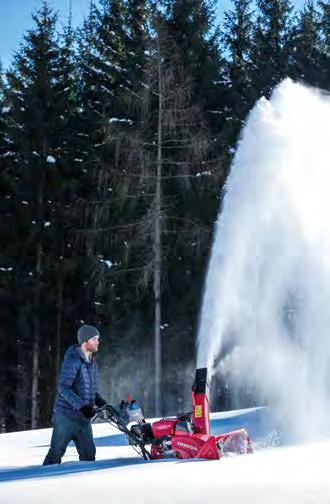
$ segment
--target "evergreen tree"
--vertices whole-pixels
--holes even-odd
[[[125,12],[122,0],[101,0],[99,9],[93,4],[89,17],[85,23],[83,29],[80,33],[80,51],[81,97],[85,110],[90,129],[95,132],[94,137],[103,136],[107,122],[111,117],[114,106],[118,106],[115,94],[124,86],[129,86],[129,80],[127,76],[127,69],[125,63],[128,36],[125,29]]]
[[[262,95],[269,96],[272,90],[288,73],[289,49],[289,36],[292,23],[292,14],[293,8],[290,0],[257,0],[258,13],[254,35],[254,43],[252,60],[253,66],[253,81],[256,92],[256,99]]]
[[[146,57],[145,50],[146,52],[149,37],[148,28],[148,9],[147,0],[127,0],[126,5],[125,21],[127,40],[126,48],[128,57],[127,60],[127,69],[130,74],[130,78],[133,75],[137,80],[141,80],[143,73],[144,64]]]
[[[5,120],[7,109],[6,111],[5,104],[5,98],[4,89],[5,89],[3,77],[3,73],[1,63],[0,65],[0,118],[0,143],[1,153],[2,157],[4,155],[5,137],[6,133]]]
[[[320,1],[318,2],[321,12],[321,34],[320,67],[321,65],[320,77],[318,83],[321,88],[328,90],[330,89],[330,72],[329,68],[330,50],[330,10],[328,2]]]
[[[56,386],[62,353],[66,345],[66,339],[72,341],[71,330],[79,325],[79,308],[75,314],[72,307],[76,305],[80,290],[79,286],[81,279],[79,253],[75,246],[75,242],[72,230],[79,223],[79,216],[76,203],[81,190],[83,174],[81,160],[82,154],[79,133],[81,111],[78,96],[78,74],[74,49],[75,37],[72,29],[70,16],[68,25],[58,37],[58,60],[54,68],[54,78],[56,117],[54,123],[54,129],[53,138],[56,144],[54,151],[56,162],[53,168],[53,192],[51,201],[52,209],[52,218],[51,225],[48,230],[51,245],[49,252],[52,258],[47,277],[49,301],[54,309],[52,315],[56,321],[49,343],[50,352],[48,366],[54,369],[53,380],[46,380],[42,385],[43,396],[40,398],[44,405],[43,423],[48,419]]]
[[[217,189],[224,183],[228,167],[228,158],[227,154],[228,142],[224,130],[227,126],[227,112],[228,100],[226,78],[226,67],[224,58],[220,50],[220,30],[215,21],[215,13],[216,3],[212,0],[169,0],[165,2],[166,6],[165,13],[168,36],[180,53],[184,71],[190,80],[191,94],[191,102],[199,108],[206,126],[213,134],[213,150],[215,157],[212,175],[216,177],[216,184],[207,185],[210,191],[206,187],[204,191],[205,200],[200,202],[204,221],[206,225],[213,221],[218,205],[217,197],[218,193]]]
[[[252,70],[252,63],[251,59],[252,47],[253,20],[252,4],[252,0],[233,0],[233,10],[225,13],[222,36],[224,45],[224,51],[227,55],[226,107],[226,115],[225,134],[228,141],[228,146],[231,150],[237,141],[237,137],[241,129],[243,121],[254,102],[255,98],[255,93],[251,76]]]
[[[221,81],[223,61],[220,54],[219,45],[220,32],[215,22],[215,14],[216,2],[212,0],[165,0],[168,33],[170,38],[180,49],[185,70],[192,80],[192,86],[193,100],[205,110],[209,110],[209,123],[219,132],[218,115],[212,115],[212,111],[221,109]]]
[[[290,74],[293,78],[314,86],[319,85],[321,66],[321,41],[320,16],[312,1],[308,1],[299,15],[296,24],[292,30],[290,40],[290,51],[292,60],[290,63]]]
[[[0,186],[0,208],[2,217],[0,227],[0,237],[2,245],[0,253],[0,318],[2,330],[2,337],[0,343],[0,384],[2,392],[0,399],[0,432],[4,431],[8,428],[12,427],[14,404],[10,391],[10,383],[15,383],[15,370],[12,364],[15,353],[15,347],[12,336],[13,311],[9,299],[13,287],[12,278],[12,265],[6,253],[10,239],[10,214],[12,187],[13,181],[8,172],[8,168],[12,153],[10,140],[7,135],[7,127],[9,107],[7,105],[5,95],[5,86],[2,74],[2,70],[0,66],[0,161],[1,165]]]
[[[11,176],[15,178],[13,213],[13,231],[10,254],[20,287],[18,298],[16,302],[18,307],[22,307],[19,327],[17,327],[18,366],[22,371],[22,384],[17,386],[21,400],[17,400],[23,410],[31,403],[31,427],[37,427],[39,419],[38,409],[40,396],[39,386],[40,370],[44,364],[47,368],[53,357],[49,353],[54,335],[49,328],[49,318],[48,314],[52,313],[52,286],[49,281],[51,272],[59,259],[58,238],[63,222],[57,211],[56,199],[61,189],[61,172],[62,160],[65,156],[65,145],[63,139],[63,131],[66,127],[68,102],[67,97],[68,89],[62,86],[68,84],[65,75],[66,71],[56,32],[56,17],[45,2],[33,18],[35,26],[25,37],[20,51],[16,54],[13,68],[7,73],[8,85],[7,98],[10,108],[8,135],[14,143],[14,155],[11,161]],[[26,394],[26,373],[32,367],[31,394]],[[43,330],[49,336],[45,339],[41,337]]]
[[[88,148],[83,160],[83,166],[86,171],[86,193],[82,204],[84,231],[78,232],[89,259],[86,269],[89,279],[86,288],[86,295],[89,299],[89,311],[90,317],[106,318],[113,307],[108,298],[112,291],[107,270],[107,257],[117,257],[117,249],[123,246],[119,233],[103,232],[104,227],[110,230],[112,225],[119,226],[124,213],[129,221],[128,212],[133,212],[132,195],[128,195],[133,179],[127,173],[123,160],[132,153],[123,151],[125,143],[125,132],[130,129],[135,120],[137,94],[142,85],[145,54],[144,49],[148,35],[147,28],[146,1],[130,1],[125,5],[117,0],[113,2],[105,1],[101,3],[101,9],[93,8],[86,24],[86,29],[80,45],[80,64],[82,80],[81,92],[83,129]],[[120,131],[115,127],[120,124]],[[122,297],[121,302],[116,304],[123,305]]]

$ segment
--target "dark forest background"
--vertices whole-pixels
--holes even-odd
[[[34,27],[26,33],[10,68],[1,72],[0,90],[0,431],[49,426],[60,362],[68,345],[76,342],[76,330],[82,322],[97,324],[102,334],[99,356],[100,392],[113,404],[129,393],[141,401],[146,415],[178,413],[190,407],[190,392],[195,366],[195,343],[204,279],[212,242],[213,230],[231,160],[246,116],[257,99],[268,94],[285,76],[329,91],[329,4],[309,1],[300,12],[295,12],[289,0],[235,0],[219,26],[215,18],[215,2],[207,0],[101,0],[91,3],[89,16],[78,30],[72,29],[71,18],[64,28],[46,2],[33,15]],[[224,379],[213,388],[213,406],[220,410],[233,404]]]

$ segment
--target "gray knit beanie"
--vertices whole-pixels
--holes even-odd
[[[96,336],[100,336],[99,330],[95,327],[91,325],[83,324],[79,329],[77,334],[77,338],[79,345],[82,345],[83,343]]]

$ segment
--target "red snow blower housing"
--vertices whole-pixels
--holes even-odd
[[[102,417],[127,435],[129,443],[146,459],[178,458],[183,459],[197,458],[210,459],[218,459],[231,453],[241,454],[246,453],[252,453],[251,441],[245,428],[223,434],[215,435],[210,435],[209,405],[208,401],[209,385],[207,375],[207,368],[196,369],[195,381],[192,390],[192,398],[193,412],[159,420],[152,423],[147,423],[144,418],[141,409],[135,401],[127,402],[122,401],[119,409],[115,409],[111,406],[106,406],[101,410],[105,413]],[[128,428],[128,424],[133,421],[137,422]],[[150,450],[145,447],[151,445]]]

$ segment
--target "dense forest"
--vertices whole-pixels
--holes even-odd
[[[219,25],[216,15],[216,3],[211,0],[102,0],[91,2],[89,15],[81,27],[73,30],[71,17],[64,28],[46,1],[33,15],[33,27],[25,34],[9,68],[0,75],[0,236],[1,240],[0,259],[0,431],[49,426],[59,368],[65,349],[76,341],[76,330],[82,322],[97,324],[101,333],[99,360],[101,392],[112,404],[129,393],[140,400],[147,415],[174,414],[188,407],[195,363],[195,343],[205,275],[212,242],[213,230],[239,133],[252,106],[263,95],[267,96],[285,76],[328,91],[330,87],[329,62],[329,4],[309,1],[299,13],[294,10],[289,0],[234,0]],[[231,407],[230,397],[223,383],[213,398],[218,408]]]

